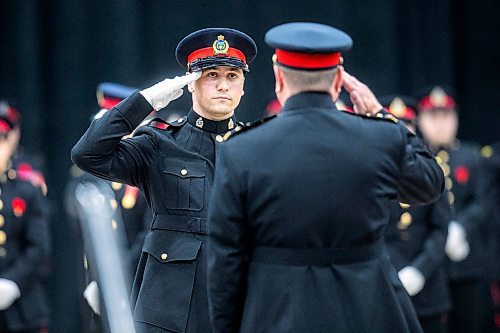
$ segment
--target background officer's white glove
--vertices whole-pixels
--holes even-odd
[[[4,310],[10,307],[21,295],[20,289],[16,283],[8,279],[0,278],[0,310]]]
[[[172,101],[180,97],[183,93],[183,87],[188,84],[195,81],[201,77],[201,71],[196,71],[198,72],[189,73],[183,76],[172,78],[174,79],[166,79],[144,90],[140,91],[140,94],[151,104],[153,108],[157,111],[165,107]]]
[[[404,287],[410,296],[413,296],[419,293],[423,288],[425,284],[425,279],[423,275],[417,268],[410,266],[406,266],[398,272],[399,279],[400,279]]]
[[[83,295],[89,306],[90,306],[94,313],[95,313],[100,316],[100,307],[99,292],[99,288],[96,282],[97,281],[91,281],[84,291]]]
[[[464,228],[458,223],[452,220],[448,227],[448,235],[446,241],[445,247],[445,251],[450,260],[456,262],[464,260],[469,255],[470,251],[470,247],[466,237],[466,233]]]

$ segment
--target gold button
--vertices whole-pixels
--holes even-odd
[[[112,229],[116,231],[118,227],[117,221],[113,219],[111,223],[112,227]]]
[[[445,186],[447,190],[451,190],[453,186],[453,182],[451,178],[450,177],[446,177],[445,180]]]
[[[2,214],[1,216],[0,214],[0,227],[3,227],[5,223],[5,219]]]
[[[186,176],[188,173],[189,172],[185,169],[182,169],[180,173],[181,173],[182,176]]]
[[[408,227],[412,222],[412,217],[410,213],[408,212],[406,212],[401,215],[400,220],[401,223],[404,227]]]
[[[120,183],[116,182],[112,182],[111,185],[112,189],[116,191],[120,190],[121,189],[123,185]]]
[[[215,139],[216,139],[216,141],[220,143],[224,141],[222,136],[221,135],[217,135]]]
[[[378,118],[382,118],[385,116],[381,113],[377,113],[376,116]]]
[[[9,170],[7,175],[9,179],[14,180],[16,177],[16,171],[13,169],[11,169]]]
[[[451,206],[453,204],[455,200],[454,195],[452,192],[448,192],[448,200]]]
[[[441,165],[443,162],[439,156],[435,156],[435,159],[438,164]]]
[[[7,235],[4,231],[0,230],[0,245],[1,245],[5,244],[7,239]]]
[[[440,165],[442,169],[444,176],[447,177],[450,175],[450,168],[448,164],[444,163]]]
[[[405,203],[399,202],[400,207],[404,209],[408,209],[410,206],[410,205]]]
[[[161,256],[162,261],[163,260],[167,260],[168,256],[168,254],[166,253],[162,253]]]
[[[447,163],[449,160],[449,156],[448,152],[447,152],[444,150],[440,150],[437,154],[437,155],[441,160],[443,163]]]
[[[116,210],[118,206],[118,204],[116,200],[115,199],[111,199],[110,201],[110,205],[113,210]]]
[[[2,200],[0,198],[0,210],[2,210],[4,205]]]
[[[7,253],[5,249],[6,248],[0,247],[0,257],[5,257]]]

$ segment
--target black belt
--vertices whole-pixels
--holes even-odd
[[[382,255],[383,249],[383,244],[380,239],[372,243],[363,245],[349,247],[329,248],[311,248],[307,249],[293,248],[281,248],[265,246],[256,246],[251,257],[251,262],[264,263],[294,265],[321,265],[346,264],[367,261],[374,259]]]

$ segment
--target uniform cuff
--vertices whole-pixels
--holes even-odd
[[[131,128],[130,130],[132,131],[139,126],[144,119],[153,111],[153,107],[149,103],[139,92],[137,89],[134,93],[120,103],[115,107],[122,115],[129,124]]]

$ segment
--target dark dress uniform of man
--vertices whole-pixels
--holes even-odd
[[[209,217],[209,301],[213,332],[420,332],[421,328],[410,300],[398,278],[397,273],[383,252],[382,236],[389,219],[389,206],[396,199],[412,204],[427,203],[439,198],[443,185],[442,173],[432,156],[393,116],[364,117],[339,111],[335,107],[329,87],[340,92],[342,74],[345,88],[347,75],[340,66],[340,52],[350,48],[352,41],[348,35],[329,26],[311,23],[289,23],[271,29],[266,35],[266,43],[276,49],[274,60],[277,97],[284,104],[280,115],[248,130],[242,130],[224,143],[217,170]],[[311,91],[317,82],[314,78],[324,81],[322,90]],[[352,90],[351,97],[358,101],[360,92]],[[302,74],[308,83],[297,82]],[[296,79],[294,87],[289,80]]]
[[[436,86],[423,98],[419,102],[419,127],[429,145],[436,153],[436,157],[444,173],[448,199],[453,211],[453,219],[448,228],[449,232],[445,246],[445,251],[448,257],[447,268],[449,277],[453,308],[450,313],[449,324],[449,332],[484,332],[488,330],[492,307],[491,301],[489,297],[489,286],[486,277],[489,261],[488,257],[489,227],[491,220],[492,198],[488,184],[488,176],[484,168],[484,162],[478,146],[469,143],[457,141],[455,134],[458,123],[455,100],[444,88]],[[443,124],[443,129],[438,129],[442,132],[454,125],[454,133],[450,133],[450,138],[447,143],[442,142],[438,143],[436,139],[431,137],[432,128],[438,130],[437,126]]]
[[[47,268],[42,266],[47,263],[50,252],[50,240],[48,207],[47,200],[43,193],[41,181],[35,172],[30,172],[26,169],[14,169],[12,162],[7,163],[8,159],[13,155],[18,143],[15,138],[19,133],[19,123],[20,117],[17,111],[4,102],[0,102],[0,162],[2,170],[0,174],[0,332],[5,333],[23,332],[27,333],[36,332],[46,332],[49,324],[49,309],[42,281],[46,276]]]
[[[153,215],[151,229],[145,240],[132,295],[134,318],[138,332],[210,332],[206,284],[206,245],[208,201],[219,154],[219,146],[224,134],[238,125],[232,111],[229,117],[216,120],[201,116],[194,103],[200,93],[212,94],[204,88],[217,81],[216,97],[210,100],[219,106],[234,102],[234,96],[229,96],[232,80],[242,80],[242,74],[248,70],[248,65],[256,56],[256,45],[250,37],[240,31],[224,28],[210,28],[195,32],[184,38],[177,47],[176,56],[180,64],[187,67],[189,74],[160,82],[156,85],[133,95],[95,121],[73,149],[72,158],[79,167],[99,177],[139,187],[145,195]],[[182,87],[188,84],[193,97],[193,107],[187,116],[169,124],[160,119],[156,119],[138,129],[132,138],[121,140],[123,136],[129,134],[153,109],[158,110],[182,94]],[[198,77],[205,87],[195,86]]]
[[[448,225],[452,218],[451,208],[445,192],[439,200],[431,204],[422,206],[410,206],[406,204],[394,202],[391,206],[390,222],[385,233],[386,249],[394,266],[398,271],[399,277],[411,297],[424,332],[428,333],[435,332],[446,332],[447,322],[447,314],[451,307],[451,300],[445,268],[445,253],[444,248],[448,230]],[[416,129],[416,100],[407,96],[386,96],[380,98],[382,105],[405,124],[414,133]]]

